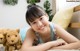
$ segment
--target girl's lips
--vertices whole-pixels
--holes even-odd
[[[39,28],[37,29],[39,30],[43,30],[45,28],[43,27]]]

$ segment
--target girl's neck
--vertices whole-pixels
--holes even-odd
[[[47,31],[45,33],[39,34],[41,39],[42,39],[43,42],[47,42],[51,40],[50,37],[52,36],[50,35],[51,33],[50,27],[48,27]]]
[[[48,27],[46,32],[44,33],[40,33],[38,34],[42,37],[48,37],[46,36],[50,35],[50,27]]]

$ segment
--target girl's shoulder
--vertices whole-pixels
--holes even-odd
[[[35,32],[32,28],[29,28],[26,33],[27,36],[30,36],[35,38],[36,37]]]
[[[33,29],[31,28],[29,28],[26,33],[26,34],[30,34],[31,35],[35,33]]]

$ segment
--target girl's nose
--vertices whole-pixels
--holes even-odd
[[[43,25],[41,21],[38,21],[37,24],[38,28],[39,27]]]

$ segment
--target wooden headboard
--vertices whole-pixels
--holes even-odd
[[[80,28],[80,22],[72,22],[74,23],[70,23],[69,26],[71,28]],[[80,5],[76,6],[75,6],[73,11],[75,12],[80,11]]]

